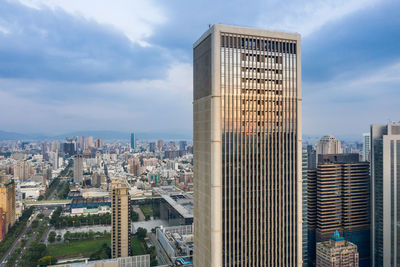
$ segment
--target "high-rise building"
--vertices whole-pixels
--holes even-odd
[[[307,149],[308,169],[316,169],[317,163],[317,155],[316,151],[313,147],[312,145],[308,145],[307,148]]]
[[[74,164],[73,169],[74,179],[73,177],[74,182],[78,183],[82,183],[83,181],[83,156],[81,155],[75,155],[74,158]]]
[[[373,267],[379,267],[396,266],[400,265],[400,214],[399,210],[400,204],[400,123],[393,123],[386,125],[371,125],[371,184],[372,200],[371,210],[372,220],[372,245]]]
[[[99,149],[103,147],[103,140],[99,138],[95,139],[94,143],[95,147]]]
[[[187,141],[179,141],[179,150],[185,150],[187,145]]]
[[[317,146],[317,153],[318,155],[323,154],[338,154],[342,153],[342,151],[341,142],[331,135],[325,135],[318,141]]]
[[[28,162],[24,160],[19,160],[14,166],[14,177],[19,179],[21,182],[24,181],[30,177],[30,167]]]
[[[83,151],[85,148],[85,137],[83,136],[79,136],[78,141],[78,147],[79,151]]]
[[[161,151],[163,147],[164,143],[163,144],[163,140],[158,140],[157,142],[157,146],[158,150],[160,150]]]
[[[136,148],[136,138],[135,133],[131,133],[131,141],[130,139],[131,144],[131,148],[134,149]]]
[[[371,138],[370,133],[364,133],[363,135],[363,139],[362,156],[362,160],[365,161],[370,161],[370,157],[371,143]]]
[[[359,267],[359,256],[357,250],[357,246],[354,244],[345,240],[343,237],[340,237],[339,231],[335,231],[333,235],[329,241],[321,242],[317,244],[317,255],[316,260],[318,267]]]
[[[126,257],[130,256],[131,247],[130,242],[131,231],[130,208],[130,203],[129,186],[126,181],[119,179],[115,178],[112,180],[111,199],[112,212],[111,221],[111,244],[112,258]]]
[[[369,202],[370,196],[369,191],[370,185],[369,162],[359,162],[359,154],[330,154],[328,155],[319,155],[319,157],[317,169],[312,169],[308,170],[308,227],[311,232],[309,236],[309,262],[310,266],[314,266],[315,260],[315,242],[321,242],[329,240],[330,236],[337,230],[349,241],[355,243],[358,247],[360,255],[360,266],[370,266],[370,225]]]
[[[154,142],[150,142],[149,145],[149,151],[154,153],[156,150],[156,143]]]
[[[10,227],[13,226],[16,220],[16,189],[15,185],[14,180],[8,180],[4,179],[0,181],[0,208],[2,211],[3,215],[0,214],[0,216],[4,217],[3,220],[4,225],[3,232],[7,233]]]
[[[93,138],[93,136],[89,136],[86,140],[85,145],[86,143],[85,148],[89,148],[94,147]]]
[[[302,211],[303,221],[303,234],[302,238],[303,246],[302,251],[303,249],[303,267],[308,267],[308,222],[307,224],[308,218],[307,219],[308,209],[308,185],[307,181],[308,165],[309,165],[308,160],[308,152],[307,150],[303,150],[302,155],[302,175],[303,179],[302,188],[302,195],[303,207]]]
[[[194,219],[194,267],[208,266],[212,267],[229,266],[302,266],[302,170],[301,117],[301,92],[300,35],[221,25],[213,25],[194,45]]]

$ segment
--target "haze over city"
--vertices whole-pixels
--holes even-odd
[[[127,0],[113,1],[3,0],[0,5],[0,112],[7,115],[0,117],[0,130],[12,132],[53,135],[86,130],[102,130],[156,132],[192,134],[192,44],[211,24],[221,23],[289,32],[299,32],[302,36],[303,118],[303,133],[313,135],[334,134],[339,136],[356,135],[366,131],[371,123],[384,123],[399,117],[398,100],[400,96],[400,52],[398,48],[400,20],[398,13],[400,2],[395,0],[303,1],[236,1],[131,1]]]

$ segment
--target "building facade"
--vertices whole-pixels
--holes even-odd
[[[397,210],[400,205],[400,123],[395,123],[386,125],[371,125],[371,161],[372,203],[371,207],[372,221],[372,236],[373,267],[379,267],[396,266],[400,265],[400,230],[398,226],[400,223],[400,212]]]
[[[327,135],[325,136],[324,136],[318,141],[316,150],[318,155],[321,154],[338,154],[342,153],[342,151],[341,142],[331,135]]]
[[[112,258],[126,257],[130,256],[131,252],[130,236],[131,236],[131,206],[129,191],[129,186],[126,182],[119,179],[112,179],[111,200],[111,206],[112,210],[111,221],[111,244]]]
[[[371,143],[371,137],[370,133],[364,133],[363,135],[363,139],[362,156],[362,160],[365,161],[370,161],[370,157]]]
[[[131,137],[130,141],[131,145],[131,149],[135,149],[136,147],[136,137],[135,133],[131,133]]]
[[[303,150],[302,155],[302,174],[303,178],[302,189],[302,195],[303,207],[302,211],[303,221],[303,234],[302,238],[303,246],[302,251],[303,249],[303,267],[308,267],[308,217],[308,185],[307,181],[308,165],[309,165],[308,158],[308,154],[307,150]]]
[[[302,188],[301,95],[300,35],[221,25],[213,25],[194,45],[194,214],[195,244],[194,267],[247,266],[302,266]]]
[[[339,231],[335,231],[333,236],[331,237],[329,241],[321,242],[317,244],[317,251],[316,266],[321,267],[359,267],[359,257],[356,245],[352,243],[347,241],[342,237],[340,237]]]
[[[333,233],[338,230],[346,239],[356,244],[359,249],[361,266],[370,266],[370,192],[369,162],[359,162],[359,154],[338,154],[336,155],[319,155],[319,163],[316,169],[308,171],[308,194],[309,198],[308,207],[308,213],[309,233],[311,230],[311,236],[309,235],[310,250],[309,251],[311,257],[315,257],[315,252],[313,244],[329,240]],[[311,258],[309,261],[314,262],[316,258]]]
[[[74,158],[73,169],[74,179],[73,177],[74,182],[78,183],[82,183],[83,181],[83,156],[81,155],[75,155]]]
[[[2,229],[4,233],[7,233],[9,228],[14,225],[14,224],[16,220],[16,188],[15,184],[13,180],[8,180],[10,181],[0,181],[0,209],[2,210],[3,216],[3,229]]]

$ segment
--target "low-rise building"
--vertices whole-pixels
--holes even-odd
[[[359,256],[356,244],[346,241],[343,237],[342,238],[337,230],[334,234],[329,241],[321,242],[317,243],[316,248],[316,267],[359,267]]]

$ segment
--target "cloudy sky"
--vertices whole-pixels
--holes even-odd
[[[103,130],[153,132],[178,132],[192,134],[192,43],[207,29],[209,24],[221,23],[301,33],[303,37],[302,65],[303,69],[303,133],[310,134],[358,135],[367,130],[370,123],[385,123],[389,120],[400,120],[400,1],[396,0],[270,0],[250,1],[228,0],[223,1],[213,0],[191,1],[181,0],[0,0],[0,130],[28,133],[56,134],[81,130]]]

